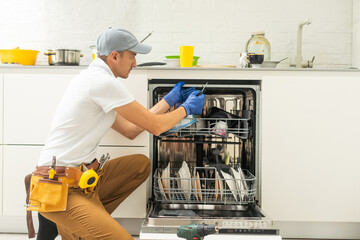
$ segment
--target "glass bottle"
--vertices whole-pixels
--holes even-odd
[[[99,53],[98,55],[98,50],[96,49],[96,45],[92,45],[88,47],[91,49],[92,49],[92,60],[94,60],[98,57]]]
[[[255,32],[251,34],[251,38],[248,41],[246,45],[246,51],[247,53],[264,54],[264,60],[269,61],[271,60],[271,50],[269,41],[265,38],[265,33],[263,32]]]

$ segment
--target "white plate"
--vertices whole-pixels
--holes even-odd
[[[261,68],[262,66],[262,64],[251,64],[252,68]]]
[[[199,173],[196,173],[196,179],[194,181],[194,187],[196,195],[196,198],[201,201],[202,201],[201,183],[200,182]]]
[[[277,64],[281,61],[263,61],[263,63],[261,64],[252,64],[252,68],[276,68]]]
[[[162,61],[166,62],[166,66],[171,67],[180,67],[180,59],[165,59]]]
[[[158,182],[157,180],[158,184],[158,185],[160,192],[164,198],[166,201],[167,199],[166,194],[165,194],[162,183],[161,184],[161,179],[159,171],[158,174]]]
[[[247,191],[247,187],[244,174],[243,173],[240,167],[238,172],[232,167],[231,166],[230,170],[232,173],[234,177],[234,179],[236,183],[237,188],[240,192],[239,194],[240,199],[244,200],[244,196],[246,195]]]
[[[248,181],[246,181],[246,177],[241,168],[239,166],[238,171],[242,180],[242,185],[243,189],[242,194],[243,197],[248,196],[248,189],[249,191]]]
[[[169,189],[170,191],[170,161],[167,166],[162,172],[161,179],[164,190],[164,192],[168,195],[168,199],[171,199],[170,193]]]
[[[183,191],[187,200],[189,200],[191,195],[191,174],[188,166],[186,162],[184,161],[183,160],[182,166],[179,170],[178,173],[180,178],[181,188]]]
[[[233,178],[230,174],[224,173],[226,172],[221,171],[222,174],[226,182],[234,197],[236,201],[238,201],[237,198],[237,188],[235,182]]]
[[[216,175],[215,190],[216,188],[215,195],[215,200],[216,202],[219,194],[220,196],[220,200],[224,199],[223,198],[223,181],[218,172],[217,170],[215,174]]]

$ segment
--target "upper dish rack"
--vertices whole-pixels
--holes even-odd
[[[187,121],[181,121],[178,125],[166,132],[162,133],[159,137],[166,137],[170,136],[183,137],[189,136],[196,135],[214,136],[224,138],[228,138],[230,134],[238,138],[242,139],[246,139],[251,138],[252,134],[252,128],[250,123],[251,117],[247,118],[189,118],[183,119]]]

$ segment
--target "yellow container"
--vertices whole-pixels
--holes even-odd
[[[29,50],[21,49],[15,48],[17,49],[0,49],[0,55],[1,63],[15,64],[28,65],[35,65],[36,59],[39,52],[40,51],[33,50]]]
[[[192,67],[193,65],[193,60],[194,46],[180,46],[180,67]]]

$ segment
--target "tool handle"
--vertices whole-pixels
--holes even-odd
[[[56,163],[56,156],[53,156],[51,167],[53,169],[55,169]]]
[[[48,173],[49,173],[49,179],[54,179],[54,177],[56,173],[55,166],[56,168],[56,156],[53,156],[51,167]]]

